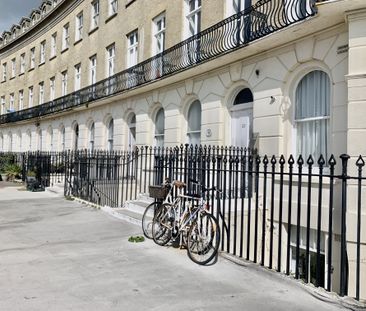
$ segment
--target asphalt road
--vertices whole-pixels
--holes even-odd
[[[85,310],[91,311],[116,310],[257,310],[318,310],[341,310],[339,305],[321,301],[314,297],[300,285],[274,273],[248,266],[240,266],[220,257],[215,265],[205,267],[199,266],[190,261],[184,250],[160,247],[149,241],[134,244],[127,241],[129,236],[142,233],[139,227],[114,218],[98,210],[45,193],[32,194],[12,188],[2,188],[0,192],[0,311]]]

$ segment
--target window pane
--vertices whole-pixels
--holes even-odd
[[[316,163],[319,158],[321,154],[326,159],[328,159],[328,153],[327,149],[328,143],[329,123],[329,119],[325,119],[321,120],[303,122],[299,122],[297,126],[297,140],[298,154],[301,154],[307,158],[311,154]]]
[[[162,107],[158,112],[156,116],[155,129],[155,134],[164,134],[164,110]]]
[[[195,131],[200,131],[201,129],[201,105],[199,101],[197,99],[191,106],[189,109],[188,116],[188,132]]]
[[[296,94],[295,118],[297,130],[297,152],[306,158],[311,154],[316,162],[321,154],[327,159],[328,153],[329,127],[330,105],[330,80],[327,74],[324,72],[318,70],[309,73],[301,80],[297,88]],[[318,118],[315,120],[311,118]]]
[[[329,116],[330,111],[330,81],[328,76],[325,72],[319,71],[313,71],[305,76],[300,82],[297,89],[296,94],[296,120],[300,119],[316,117],[323,116]]]

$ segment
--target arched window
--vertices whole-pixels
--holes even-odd
[[[113,146],[114,130],[114,121],[115,120],[111,119],[108,124],[108,150],[111,151],[113,150]]]
[[[22,150],[22,133],[20,132],[18,132],[18,147],[20,153]]]
[[[155,119],[155,133],[154,138],[155,142],[155,146],[159,147],[163,147],[164,145],[164,140],[165,122],[165,118],[164,109],[162,108],[160,108],[157,113]]]
[[[296,90],[295,115],[295,123],[297,135],[297,152],[299,156],[301,154],[305,157],[312,155],[316,163],[321,153],[326,159],[328,158],[329,140],[330,99],[330,80],[327,74],[322,71],[317,70],[311,72],[304,76],[298,85]]]
[[[65,149],[65,137],[66,139],[65,132],[65,127],[63,126],[60,131],[60,147],[61,151],[64,151]]]
[[[13,137],[11,132],[10,131],[8,135],[9,139],[9,146],[8,151],[12,152],[13,142]]]
[[[89,148],[92,152],[94,149],[95,132],[95,124],[96,123],[92,122],[89,129]]]
[[[136,143],[136,115],[134,114],[132,114],[128,123],[129,132],[128,137],[128,142],[129,150],[132,151],[133,151]]]
[[[78,150],[79,134],[79,128],[78,124],[75,124],[74,129],[74,150]]]
[[[42,147],[43,147],[42,145],[43,143],[42,139],[43,141],[42,135],[42,131],[40,128],[37,133],[38,135],[38,147],[37,145],[38,151],[42,151]]]
[[[235,98],[234,102],[234,106],[237,105],[248,103],[254,102],[253,101],[253,95],[250,89],[249,88],[245,88],[239,92]]]
[[[32,149],[32,135],[30,130],[29,129],[27,133],[28,139],[28,151],[31,151]]]
[[[194,145],[199,145],[201,141],[201,104],[199,100],[195,100],[191,105],[188,111],[188,127],[187,131],[188,143]]]
[[[54,145],[53,143],[54,137],[54,135],[52,127],[50,127],[49,130],[50,147],[50,151],[53,151],[54,147],[53,149]]]

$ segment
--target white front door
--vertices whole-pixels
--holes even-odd
[[[244,109],[240,110],[235,110],[231,112],[232,116],[231,121],[231,129],[232,145],[242,147],[250,147],[250,143],[252,135],[252,125],[253,113],[252,109]]]

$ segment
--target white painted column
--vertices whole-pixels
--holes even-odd
[[[359,155],[366,156],[366,9],[355,11],[347,13],[347,18],[349,30],[349,64],[348,68],[349,70],[347,79],[348,83],[348,103],[347,112],[348,116],[347,133],[347,153],[351,156],[348,164],[349,170],[349,175],[353,176],[357,175],[357,168],[355,163]],[[348,184],[347,205],[347,249],[349,265],[349,286],[348,295],[355,296],[356,274],[356,247],[355,242],[357,238],[357,188],[356,181],[349,180]],[[361,237],[361,273],[360,277],[361,287],[360,298],[365,300],[366,296],[366,216],[365,212],[366,192],[366,187],[363,185],[362,192],[363,204],[361,222],[363,226]],[[364,176],[366,171],[364,166]]]

